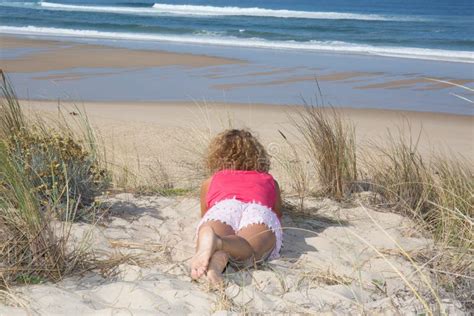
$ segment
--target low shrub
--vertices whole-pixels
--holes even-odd
[[[62,211],[66,204],[78,204],[78,209],[74,220],[89,217],[89,209],[93,208],[95,197],[103,192],[109,185],[108,173],[102,166],[95,146],[96,142],[93,132],[86,118],[81,122],[84,133],[82,134],[75,130],[64,120],[60,122],[51,123],[38,119],[27,119],[20,106],[13,89],[3,73],[0,90],[0,139],[4,144],[9,157],[24,173],[28,178],[32,186],[31,190],[37,196],[40,208],[44,210],[54,205],[56,215],[60,218],[66,216]],[[8,185],[9,179],[0,176],[0,186]]]
[[[68,244],[73,222],[82,219],[91,219],[96,213],[95,197],[108,187],[108,174],[101,161],[94,133],[85,115],[81,113],[78,127],[73,128],[61,113],[59,119],[48,122],[39,118],[27,117],[23,111],[12,87],[4,74],[0,72],[1,77],[0,88],[0,267],[0,290],[8,291],[7,285],[11,283],[23,283],[34,284],[46,281],[59,281],[65,276],[75,272],[96,269],[112,269],[122,260],[98,260],[88,251],[85,242],[77,245]]]

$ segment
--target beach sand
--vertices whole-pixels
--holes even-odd
[[[284,242],[280,258],[265,264],[258,269],[245,269],[239,272],[228,266],[225,275],[227,284],[224,290],[210,291],[206,282],[192,282],[189,276],[188,264],[193,252],[195,227],[199,219],[198,200],[194,198],[138,197],[130,194],[120,194],[104,200],[110,205],[110,215],[106,225],[74,224],[72,230],[73,240],[80,240],[87,234],[96,254],[104,257],[130,255],[131,259],[120,265],[115,275],[107,277],[92,272],[82,276],[67,278],[56,284],[45,284],[24,286],[13,289],[17,302],[25,307],[0,306],[0,315],[24,315],[28,313],[44,315],[84,314],[91,315],[221,315],[249,313],[357,314],[361,313],[417,315],[423,311],[423,306],[415,300],[409,286],[415,286],[424,297],[429,291],[413,265],[403,257],[402,250],[413,254],[432,245],[431,241],[422,237],[410,221],[399,215],[367,209],[361,206],[344,206],[329,200],[309,200],[307,205],[317,211],[314,216],[304,217],[289,213],[283,216]],[[460,312],[455,299],[443,299],[443,306],[452,314]]]
[[[286,106],[251,104],[193,103],[141,102],[132,103],[95,102],[86,102],[75,104],[87,113],[90,120],[99,133],[101,140],[106,146],[109,159],[113,160],[113,164],[126,166],[130,172],[136,175],[137,180],[146,183],[152,169],[159,163],[168,169],[173,182],[180,186],[195,186],[194,178],[188,179],[181,176],[186,168],[199,163],[207,141],[215,134],[228,127],[248,128],[256,133],[272,156],[276,159],[288,156],[289,148],[280,131],[301,150],[301,142],[291,121],[303,108],[299,106]],[[338,109],[343,116],[355,129],[359,155],[363,155],[377,144],[387,146],[389,132],[396,137],[401,132],[417,146],[421,153],[427,158],[434,153],[461,156],[470,159],[474,158],[474,117],[433,113],[367,109],[345,109]],[[55,119],[59,103],[50,101],[23,101],[25,108],[48,113]],[[63,112],[67,114],[74,111],[74,103],[62,102]],[[275,176],[284,180],[286,175],[278,164],[274,163]]]

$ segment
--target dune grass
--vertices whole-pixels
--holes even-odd
[[[473,250],[474,234],[473,224],[474,212],[474,175],[472,167],[472,163],[463,158],[452,155],[449,157],[440,153],[433,159],[432,168],[434,175],[436,194],[434,199],[429,201],[431,209],[427,216],[429,222],[435,236],[444,243],[450,245],[459,246]]]
[[[1,249],[2,273],[7,280],[23,283],[36,283],[43,279],[59,280],[72,267],[69,263],[69,257],[64,253],[66,238],[58,237],[52,226],[52,213],[48,211],[42,212],[40,202],[35,194],[34,189],[26,176],[10,158],[5,143],[0,143],[0,173],[2,180],[0,203],[0,228],[5,238]]]
[[[412,132],[410,126],[406,129],[409,131],[405,133],[403,126],[397,130],[395,134],[389,130],[382,143],[372,141],[366,153],[363,157],[363,163],[372,187],[372,191],[380,195],[387,206],[406,215],[411,215],[423,219],[430,209],[430,205],[428,201],[433,200],[435,194],[434,185],[434,179],[430,169],[429,162],[424,159],[418,150],[418,146],[420,135],[415,139],[411,136]]]
[[[456,294],[459,298],[464,297],[463,304],[469,306],[469,299],[462,293],[472,291],[473,269],[472,271],[474,233],[473,226],[474,206],[474,179],[472,162],[456,155],[436,154],[426,157],[421,154],[418,147],[421,131],[415,138],[409,123],[401,126],[395,132],[389,131],[382,143],[371,142],[369,147],[356,147],[353,127],[342,120],[339,112],[333,108],[309,107],[298,114],[298,120],[291,120],[304,141],[305,147],[313,163],[310,165],[317,175],[325,196],[338,199],[350,198],[351,184],[355,184],[359,175],[364,171],[364,181],[366,188],[374,193],[378,198],[370,201],[382,201],[385,207],[413,218],[419,226],[421,231],[433,237],[435,244],[433,248],[413,255],[404,253],[403,257],[417,267],[430,268],[426,278],[432,277],[437,281],[430,284],[432,294],[437,296],[440,287]],[[356,151],[365,153],[356,157]]]
[[[112,180],[111,183],[112,187],[112,191],[119,192],[128,192],[145,196],[151,195],[166,196],[184,196],[192,192],[193,188],[181,187],[176,186],[174,177],[172,175],[169,170],[169,166],[164,164],[160,159],[154,158],[151,163],[145,164],[138,163],[134,167],[129,163],[125,163],[113,166],[110,171]]]
[[[1,72],[0,93],[0,139],[5,146],[5,153],[9,158],[28,179],[42,209],[54,205],[58,218],[66,215],[60,212],[66,204],[78,204],[79,208],[74,219],[81,219],[89,216],[88,211],[94,208],[95,196],[100,195],[109,185],[108,175],[100,158],[94,133],[84,114],[80,113],[77,123],[78,127],[72,126],[65,118],[62,112],[58,113],[59,117],[53,121],[47,121],[38,117],[26,117],[6,76]],[[1,180],[8,182],[8,178]]]
[[[59,281],[65,276],[79,270],[89,269],[99,264],[84,248],[68,246],[72,222],[85,219],[92,220],[96,215],[95,197],[100,194],[108,185],[107,172],[101,167],[91,127],[87,125],[81,130],[76,130],[63,120],[59,120],[55,126],[44,120],[27,117],[20,106],[15,94],[5,75],[1,72],[0,103],[0,234],[2,242],[0,244],[0,273],[5,283],[40,283],[46,281]],[[88,123],[84,117],[82,123]]]
[[[474,176],[471,162],[454,154],[446,155],[433,153],[430,157],[423,157],[418,148],[420,133],[415,140],[399,129],[396,135],[389,131],[386,139],[383,144],[376,144],[363,159],[372,188],[392,210],[408,215],[417,219],[424,229],[430,232],[438,242],[451,246],[460,246],[467,249],[472,249],[472,243],[474,238],[473,229]],[[409,126],[408,135],[412,133]]]
[[[304,149],[310,160],[309,168],[313,168],[322,189],[323,196],[339,199],[349,196],[364,169],[366,188],[378,195],[387,207],[419,220],[423,227],[435,235],[436,239],[452,246],[459,244],[472,249],[472,226],[474,191],[473,165],[470,160],[451,155],[434,154],[425,158],[419,151],[418,144],[421,136],[421,132],[413,138],[410,123],[401,126],[394,132],[389,130],[382,144],[371,140],[369,147],[356,146],[354,125],[344,120],[338,109],[315,106],[309,106],[298,113],[297,117],[292,117],[291,121],[302,141]],[[299,184],[293,186],[297,192],[301,186],[306,193],[307,179],[294,176],[294,171],[287,168],[286,172]],[[359,157],[356,152],[366,153]]]
[[[281,130],[278,131],[288,148],[288,151],[282,150],[276,155],[272,157],[284,171],[288,176],[288,181],[287,185],[289,186],[290,192],[295,194],[299,202],[295,206],[298,211],[302,212],[305,208],[305,200],[311,193],[313,181],[311,171],[308,167],[308,163],[298,150],[296,145],[289,141],[287,137]],[[289,155],[285,153],[289,151]],[[285,195],[285,191],[281,194]]]
[[[321,188],[319,194],[340,200],[349,194],[352,186],[357,180],[357,169],[355,136],[354,129],[350,122],[344,119],[339,111],[334,108],[326,108],[319,106],[306,106],[297,116],[292,118],[292,122],[304,144],[304,148],[308,156],[311,166],[315,169]]]

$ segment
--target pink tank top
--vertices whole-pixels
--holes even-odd
[[[276,202],[276,194],[274,178],[269,174],[256,171],[234,170],[222,170],[215,173],[212,178],[208,190],[206,198],[207,207],[209,208],[218,202],[226,199],[230,199],[234,198],[243,202],[256,202],[268,207],[273,210]]]

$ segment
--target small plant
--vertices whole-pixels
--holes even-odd
[[[298,287],[300,287],[304,284],[308,286],[318,285],[322,284],[327,285],[350,285],[353,281],[353,279],[344,275],[339,275],[330,270],[329,269],[325,271],[320,269],[315,269],[310,272],[306,272],[302,273],[298,282]]]
[[[65,135],[57,131],[50,130],[45,133],[38,131],[34,127],[27,131],[23,131],[12,135],[8,141],[10,154],[15,161],[24,169],[34,186],[34,190],[40,198],[42,206],[58,202],[64,206],[66,199],[78,203],[81,208],[90,207],[93,203],[96,195],[104,190],[107,186],[106,171],[100,168],[95,160],[79,142],[75,141],[71,135]],[[67,181],[69,193],[62,191]]]
[[[151,187],[147,186],[139,186],[136,190],[138,194],[145,195],[156,195],[168,197],[175,196],[184,196],[193,192],[193,189],[179,188],[170,187],[170,188]]]
[[[19,274],[16,278],[16,280],[14,280],[18,283],[29,284],[39,284],[45,281],[41,278],[41,277],[33,275],[23,274]]]

